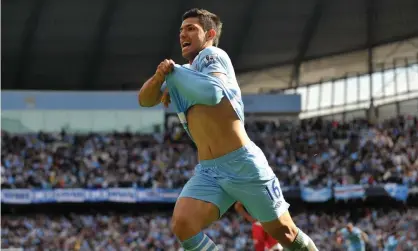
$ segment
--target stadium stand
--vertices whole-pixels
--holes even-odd
[[[61,250],[65,251],[72,250],[143,250],[158,251],[156,250],[174,251],[181,250],[174,236],[169,229],[170,217],[166,214],[77,214],[57,215],[52,216],[43,214],[2,216],[2,248],[22,247],[26,250]],[[418,244],[418,212],[415,208],[407,211],[387,211],[366,208],[357,219],[357,225],[369,235],[369,250],[382,250],[388,237],[396,233],[406,238],[402,243],[402,250],[413,250]],[[311,236],[320,250],[344,250],[336,241],[336,231],[354,219],[350,213],[344,212],[343,214],[305,213],[296,215],[295,222]],[[220,250],[252,250],[252,241],[250,237],[251,225],[245,222],[235,214],[228,214],[204,231],[219,245]]]
[[[31,135],[12,135],[2,131],[2,188],[103,188],[114,187],[181,188],[191,176],[197,160],[192,143],[187,140],[187,135],[180,136],[188,143],[176,143],[177,135],[170,132],[178,132],[176,124],[173,129],[164,135],[139,135],[128,133],[73,135],[64,132],[57,134],[40,133]],[[417,117],[408,116],[396,118],[377,125],[372,125],[364,120],[356,120],[346,123],[340,123],[336,121],[308,120],[297,126],[284,122],[277,125],[271,122],[262,122],[247,124],[250,137],[262,148],[283,186],[308,186],[321,187],[334,185],[395,183],[399,184],[418,185],[418,124]]]
[[[103,215],[73,214],[66,216],[50,216],[44,215],[22,216],[9,216],[2,220],[2,248],[21,246],[26,250],[122,250],[163,250],[172,251],[180,249],[174,236],[169,230],[170,217],[164,214],[140,215]],[[417,239],[418,219],[416,210],[383,212],[378,210],[371,210],[365,209],[362,215],[358,220],[358,226],[365,230],[369,236],[369,245],[372,250],[381,250],[388,236],[396,232],[400,235],[407,236],[404,246],[402,250],[412,250],[411,247],[418,245]],[[341,215],[333,215],[306,213],[295,216],[296,223],[311,235],[320,250],[340,250],[336,240],[335,231],[349,222],[351,214]],[[220,246],[221,250],[252,250],[252,241],[249,237],[251,226],[235,215],[231,214],[211,226],[206,232]],[[31,248],[34,244],[38,248]]]
[[[284,195],[291,205],[290,211],[300,228],[312,237],[320,250],[346,250],[336,242],[336,230],[352,221],[369,235],[367,251],[381,251],[390,236],[399,236],[401,240],[399,250],[418,251],[418,98],[418,20],[416,0],[358,0],[274,1],[232,0],[230,5],[215,1],[143,1],[3,0],[2,8],[2,33],[1,250],[87,250],[110,251],[117,250],[182,251],[169,226],[172,208],[182,186],[191,176],[196,163],[195,148],[173,116],[173,109],[138,109],[136,94],[138,84],[149,77],[163,57],[182,63],[177,41],[181,12],[197,5],[218,13],[224,22],[224,30],[220,45],[231,56],[243,94],[249,135],[263,150],[280,180]],[[205,231],[223,250],[253,250],[250,224],[232,211]]]
[[[43,188],[150,188],[180,188],[192,174],[196,160],[193,145],[175,133],[177,124],[166,133],[161,135],[138,135],[127,133],[77,135],[62,133],[44,133],[21,135],[13,135],[2,131],[2,189]],[[396,117],[383,123],[373,125],[364,120],[356,120],[346,123],[318,119],[304,120],[298,128],[285,121],[279,124],[262,122],[246,124],[251,136],[263,149],[284,187],[308,187],[317,189],[355,184],[370,186],[388,183],[405,185],[411,188],[418,184],[418,122],[416,117]],[[170,216],[166,213],[107,213],[69,213],[56,215],[34,214],[7,214],[2,216],[2,247],[23,247],[28,250],[178,250],[178,244],[169,229]],[[418,215],[416,209],[393,211],[362,208],[361,215],[356,214],[356,223],[370,235],[369,250],[381,250],[388,236],[395,232],[409,238],[403,244],[406,251],[418,243]],[[297,213],[296,222],[314,238],[320,250],[341,250],[335,240],[335,230],[354,218],[348,210],[343,214],[306,211]],[[251,227],[235,214],[230,213],[207,230],[208,235],[220,244],[221,250],[250,250],[253,244],[249,238]],[[313,197],[306,201],[323,202],[319,194],[316,201]],[[391,194],[396,200],[397,194]]]

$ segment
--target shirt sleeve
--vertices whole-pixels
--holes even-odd
[[[216,77],[193,70],[177,65],[176,64],[174,70],[166,77],[167,84],[170,89],[174,88],[177,93],[185,99],[192,105],[197,104],[210,105],[214,105],[219,103],[223,96],[223,89],[218,86],[223,85],[219,82],[222,81]]]
[[[207,48],[200,53],[198,57],[198,68],[200,72],[205,74],[216,73],[221,73],[227,75],[227,68],[228,56],[222,51],[218,51],[214,49],[216,48],[211,47]]]

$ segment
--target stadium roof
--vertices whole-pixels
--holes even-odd
[[[341,77],[350,72],[368,72],[367,49],[387,45],[374,50],[374,64],[399,56],[416,56],[418,49],[418,9],[418,0],[230,0],[224,1],[168,0],[139,1],[133,0],[3,0],[2,5],[2,89],[137,89],[144,80],[152,74],[160,61],[166,57],[182,63],[178,40],[178,30],[183,12],[192,7],[205,8],[219,15],[225,24],[220,46],[228,52],[233,62],[244,92],[256,92],[261,89],[286,88],[300,84],[316,82],[325,77]]]

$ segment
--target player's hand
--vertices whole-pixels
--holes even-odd
[[[169,59],[166,59],[160,63],[157,68],[156,73],[157,76],[164,79],[166,75],[170,73],[173,70],[175,62],[173,60]]]
[[[161,99],[161,103],[163,103],[163,104],[167,109],[168,107],[168,106],[171,102],[170,96],[168,90],[168,88],[166,88],[163,93]]]

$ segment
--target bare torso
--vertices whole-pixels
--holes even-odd
[[[187,113],[187,119],[190,132],[197,147],[199,160],[205,160],[217,158],[229,153],[247,144],[250,140],[245,130],[243,123],[239,120],[228,99],[223,98],[221,102],[214,106],[196,105],[190,108]]]

